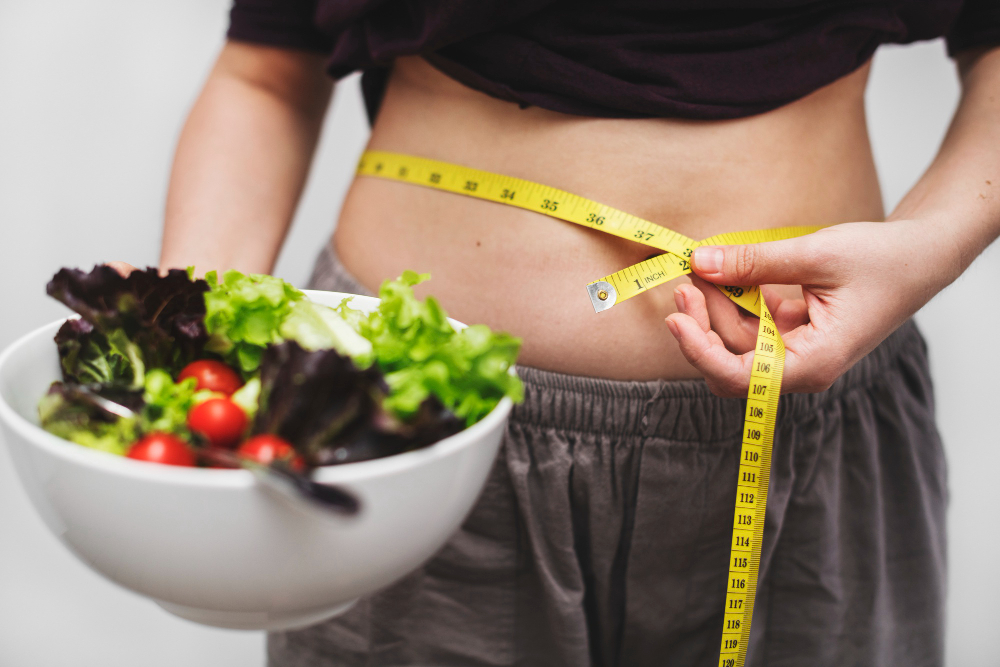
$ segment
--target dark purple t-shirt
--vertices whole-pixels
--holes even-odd
[[[499,99],[571,114],[607,117],[667,117],[721,119],[751,116],[787,104],[845,75],[866,62],[881,43],[903,43],[946,36],[950,54],[975,46],[1000,44],[1000,0],[449,0],[234,0],[229,38],[329,54],[328,71],[335,79],[362,69],[369,113],[374,116],[384,87],[386,69],[398,55],[419,55],[456,80]]]

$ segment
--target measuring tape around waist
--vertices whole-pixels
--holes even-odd
[[[365,151],[360,160],[356,173],[424,186],[526,209],[659,249],[664,252],[586,285],[594,310],[599,313],[652,288],[691,272],[690,258],[697,246],[746,244],[785,239],[814,232],[820,227],[788,227],[768,230],[722,234],[698,241],[646,220],[562,190],[516,178],[429,159],[383,151]],[[771,450],[784,364],[784,345],[758,286],[717,286],[730,300],[760,318],[743,429],[719,663],[720,667],[742,667],[746,658],[760,559],[769,479]]]

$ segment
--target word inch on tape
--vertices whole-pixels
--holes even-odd
[[[639,294],[691,272],[690,261],[695,248],[702,245],[732,245],[781,240],[818,231],[819,227],[790,227],[767,230],[721,234],[698,242],[664,227],[613,208],[558,189],[525,180],[433,160],[383,151],[366,151],[360,160],[357,173],[433,188],[526,209],[656,248],[663,253],[587,284],[587,293],[596,312],[601,313]],[[741,447],[719,667],[744,667],[757,585],[766,508],[772,444],[784,365],[784,345],[759,288],[742,286],[717,286],[730,300],[759,318]]]

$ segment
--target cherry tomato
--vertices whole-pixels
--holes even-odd
[[[131,446],[127,454],[129,458],[150,462],[180,466],[195,466],[195,457],[184,442],[175,436],[164,433],[153,433],[144,437]]]
[[[238,448],[237,453],[265,465],[269,465],[276,460],[283,460],[290,461],[292,468],[301,469],[303,465],[301,458],[297,455],[294,449],[288,442],[273,434],[260,434],[247,440]]]
[[[212,398],[196,405],[189,411],[187,422],[191,430],[204,435],[214,447],[231,447],[239,441],[248,425],[245,411],[227,398]]]
[[[243,385],[241,378],[232,368],[222,362],[208,359],[194,361],[187,365],[178,376],[178,381],[190,378],[195,378],[199,390],[205,389],[229,395],[233,393]]]

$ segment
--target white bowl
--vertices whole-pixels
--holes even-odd
[[[47,526],[80,560],[108,579],[155,602],[173,614],[202,624],[235,629],[274,630],[306,626],[345,611],[361,596],[393,583],[428,560],[460,525],[480,493],[496,455],[512,403],[506,398],[480,422],[427,448],[375,460],[320,468],[315,479],[344,486],[362,501],[359,516],[343,518],[282,497],[259,485],[248,471],[186,468],[147,463],[92,450],[51,435],[38,426],[36,403],[60,373],[54,335],[62,322],[55,322],[20,338],[0,356],[0,416],[4,437],[23,487]],[[325,292],[307,292],[314,301],[334,306],[349,295]],[[357,296],[351,305],[367,312],[377,307],[377,299]]]

